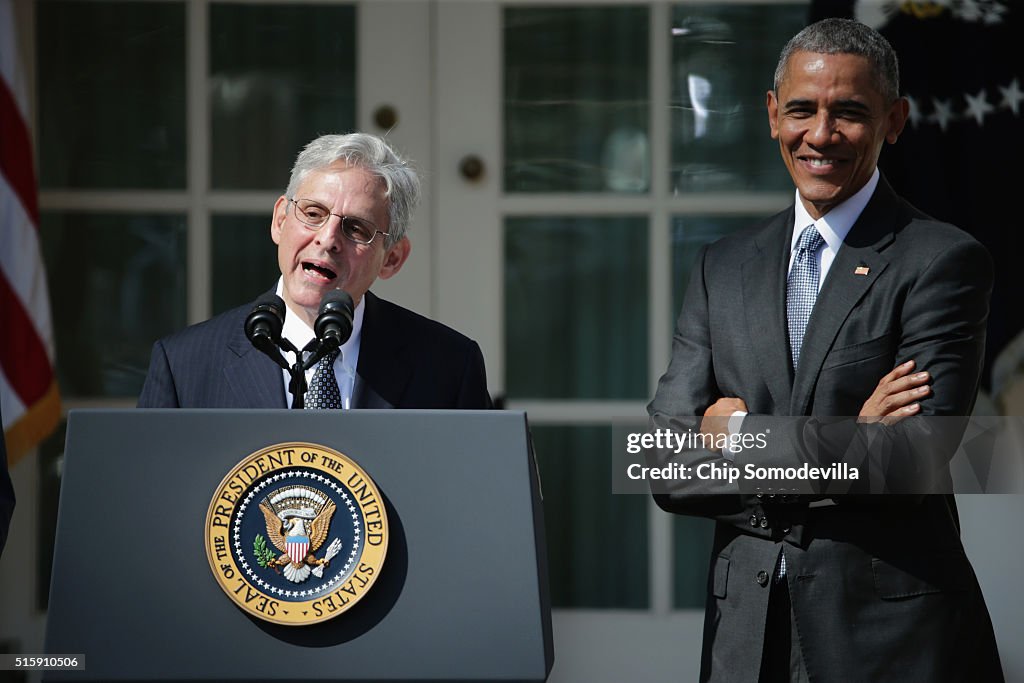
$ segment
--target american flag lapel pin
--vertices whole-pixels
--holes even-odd
[[[858,275],[865,276],[869,274],[869,267],[861,265],[856,267],[853,274]]]

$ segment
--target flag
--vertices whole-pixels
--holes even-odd
[[[876,28],[892,45],[899,59],[901,92],[910,103],[909,121],[897,144],[884,148],[879,165],[894,189],[923,212],[966,230],[988,248],[995,265],[995,284],[991,299],[983,385],[998,394],[1000,366],[1009,366],[1011,373],[1024,371],[1024,306],[1020,306],[1021,279],[1019,261],[1024,247],[1017,204],[1021,185],[1014,165],[1024,152],[1024,52],[1020,47],[1024,18],[1023,4],[1006,0],[934,0],[927,2],[884,0],[816,0],[811,6],[811,22],[829,16],[851,17]]]
[[[9,462],[13,464],[53,431],[60,419],[60,401],[54,371],[54,340],[39,235],[39,216],[31,137],[28,122],[28,99],[17,41],[12,0],[0,0],[0,406]]]

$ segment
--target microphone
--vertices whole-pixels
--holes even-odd
[[[333,290],[326,293],[321,300],[318,316],[314,324],[314,332],[321,345],[323,355],[338,348],[348,340],[352,333],[354,304],[351,296],[343,290]]]
[[[285,306],[283,300],[275,294],[265,294],[257,300],[252,312],[246,318],[244,326],[246,336],[255,347],[267,355],[283,368],[288,369],[287,363],[280,353],[281,335],[283,327]]]

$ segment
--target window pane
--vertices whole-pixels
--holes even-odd
[[[707,592],[707,581],[714,530],[714,521],[707,519],[673,514],[674,558],[674,605],[677,609],[704,608]]]
[[[280,274],[277,259],[277,249],[270,236],[270,211],[263,215],[214,215],[212,221],[212,313],[217,314],[252,301],[274,287]]]
[[[673,8],[671,83],[671,137],[672,159],[670,182],[675,192],[692,192],[708,190],[771,190],[790,189],[791,183],[779,155],[777,143],[769,137],[765,99],[766,93],[772,86],[775,65],[783,45],[806,24],[807,6],[791,3],[775,5],[678,5]]]
[[[154,341],[186,325],[186,232],[184,216],[68,213],[43,213],[41,231],[56,337],[58,378],[63,395],[75,397],[106,396],[135,397],[141,391]]]
[[[289,171],[300,148],[321,133],[346,133],[355,129],[355,90],[356,18],[353,6],[212,4],[210,8],[210,90],[212,123],[211,176],[214,189],[272,189],[284,192]]]
[[[677,216],[672,219],[671,233],[672,255],[673,311],[673,321],[677,317],[682,305],[683,299],[699,250],[703,245],[711,243],[732,232],[753,225],[758,219],[750,217],[696,216]]]
[[[644,608],[648,606],[648,560],[647,497],[639,495],[612,495],[611,427],[591,427],[533,426],[532,432],[544,499],[544,509],[552,607]]]
[[[647,259],[648,241],[645,217],[578,218],[574,217],[507,218],[505,234],[505,317],[506,387],[510,398],[647,399]]]
[[[182,2],[63,2],[41,1],[36,4],[40,176],[42,188],[121,188],[168,189],[185,187],[186,132],[185,117],[185,8]]]
[[[644,7],[562,8],[506,8],[504,16],[505,134],[505,190],[512,192],[646,192],[649,184],[648,10]]]

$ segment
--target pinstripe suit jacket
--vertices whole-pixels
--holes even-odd
[[[356,408],[481,409],[491,408],[481,350],[475,342],[443,325],[367,293],[353,403]],[[138,401],[139,408],[286,408],[286,397],[281,369],[265,355],[254,348],[244,334],[244,320],[253,307],[249,303],[155,342],[148,374]]]

